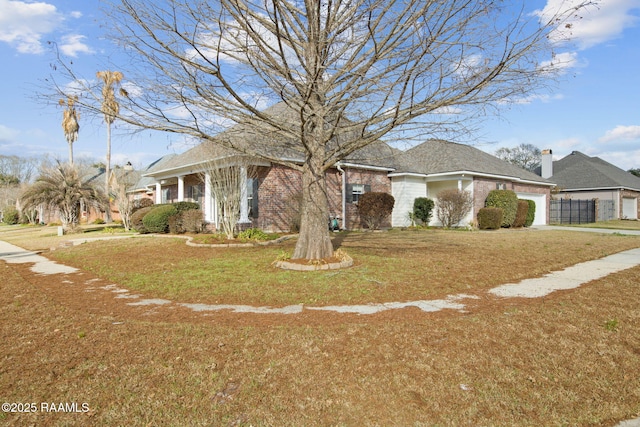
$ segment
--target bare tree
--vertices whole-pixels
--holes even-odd
[[[118,116],[119,112],[119,104],[116,98],[114,89],[119,86],[123,78],[123,74],[118,71],[108,71],[103,71],[97,72],[96,76],[103,81],[102,90],[101,112],[103,113],[104,119],[107,125],[107,146],[105,168],[105,192],[109,197],[109,191],[111,152],[111,126]],[[107,223],[111,223],[111,207],[107,206],[105,219]]]
[[[202,173],[203,179],[208,179],[208,185],[210,186],[212,196],[216,205],[218,216],[218,221],[227,239],[234,239],[237,225],[241,217],[242,205],[248,203],[247,196],[247,179],[256,177],[256,168],[249,159],[242,157],[231,158],[227,157],[225,158],[217,158],[208,163],[204,173]]]
[[[130,196],[129,191],[132,190],[139,179],[139,174],[134,171],[132,167],[129,164],[122,168],[116,167],[111,175],[110,184],[110,193],[114,195],[115,201],[124,227],[127,232],[131,229],[131,217],[135,206],[135,202]]]
[[[78,120],[79,116],[76,110],[75,103],[76,105],[78,99],[77,95],[72,95],[67,97],[66,101],[63,99],[59,100],[59,105],[65,107],[66,107],[63,112],[63,117],[62,126],[66,140],[67,140],[69,151],[69,163],[73,166],[73,145],[75,141],[77,141],[79,129],[79,125]]]
[[[470,192],[456,189],[448,189],[442,191],[437,194],[436,209],[436,216],[442,224],[444,228],[450,228],[460,223],[471,210],[473,206],[473,198]]]
[[[496,157],[527,170],[532,171],[541,164],[541,150],[537,147],[531,144],[523,144],[513,148],[503,147],[499,149],[495,152]]]
[[[142,0],[119,0],[109,18],[116,24],[116,41],[134,56],[127,74],[139,70],[119,117],[132,125],[180,134],[217,143],[266,160],[286,164],[302,173],[302,205],[300,235],[292,257],[314,259],[331,256],[333,251],[327,225],[328,211],[325,172],[351,153],[377,141],[442,134],[466,125],[472,117],[480,117],[487,109],[510,100],[514,101],[545,84],[553,75],[551,40],[557,40],[556,29],[570,29],[569,18],[573,19],[588,2],[574,3],[553,13],[530,13],[524,0],[505,6],[502,2],[457,0],[443,2],[388,0],[294,0],[273,0],[266,2],[231,0],[190,2],[169,0],[159,3]],[[232,124],[239,124],[255,137],[251,139],[218,136]],[[268,108],[280,102],[284,108]]]

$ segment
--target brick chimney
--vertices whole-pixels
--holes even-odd
[[[552,149],[546,149],[541,152],[542,156],[541,163],[541,177],[547,179],[553,176],[553,166]]]

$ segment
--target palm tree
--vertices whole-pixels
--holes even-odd
[[[111,125],[115,120],[119,112],[119,105],[115,97],[115,93],[114,89],[118,86],[124,77],[122,73],[118,71],[108,71],[103,71],[97,72],[97,77],[103,81],[102,94],[102,101],[101,110],[104,116],[105,121],[107,124],[107,148],[105,174],[105,193],[109,196],[110,167],[111,151]],[[110,206],[108,204],[106,211],[106,222],[111,222]]]
[[[66,228],[72,228],[78,223],[79,204],[83,203],[87,206],[102,208],[107,200],[102,190],[83,178],[77,168],[73,165],[57,162],[56,166],[44,167],[40,175],[33,184],[26,188],[21,197],[21,205],[24,209],[35,208],[42,204],[58,211],[62,225]]]
[[[76,111],[75,104],[78,100],[78,96],[68,96],[67,101],[62,99],[59,101],[59,105],[68,107],[63,112],[63,116],[62,127],[69,146],[69,163],[73,166],[73,143],[78,139],[79,126],[78,119],[79,115]]]

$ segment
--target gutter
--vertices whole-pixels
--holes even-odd
[[[337,170],[341,173],[342,183],[342,194],[341,198],[342,218],[342,230],[346,230],[346,188],[347,184],[346,179],[346,174],[342,167],[341,163],[336,163]]]

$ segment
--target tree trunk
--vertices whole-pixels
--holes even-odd
[[[326,184],[325,173],[317,159],[312,158],[303,166],[302,181],[302,212],[299,237],[292,258],[297,259],[321,259],[333,256],[333,248],[328,227],[328,200],[326,190]]]
[[[69,149],[69,164],[72,165],[74,164],[73,157],[73,145],[72,143],[68,143]]]
[[[105,192],[107,199],[106,203],[105,216],[105,223],[112,223],[111,211],[110,198],[110,189],[109,183],[111,152],[111,123],[107,123],[107,147],[105,167]]]

